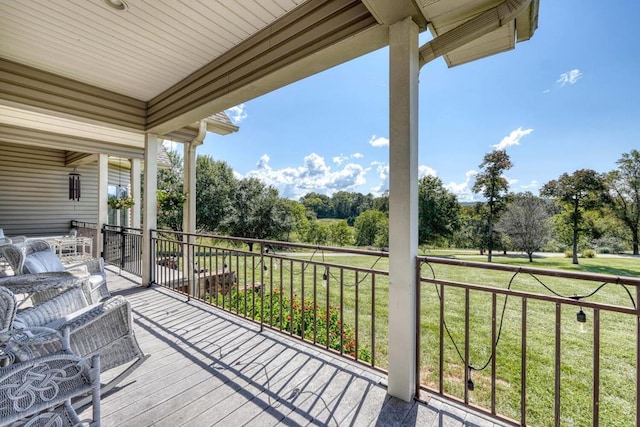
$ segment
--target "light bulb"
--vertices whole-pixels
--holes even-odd
[[[587,326],[586,324],[587,320],[586,313],[581,309],[577,312],[576,316],[578,324],[578,332],[583,333],[587,332]]]

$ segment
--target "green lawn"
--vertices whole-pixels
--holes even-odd
[[[258,257],[236,256],[218,261],[219,269],[226,262],[236,273],[239,283],[262,283],[267,294],[279,287],[288,298],[314,299],[319,313],[341,308],[343,324],[356,328],[356,312],[359,348],[372,351],[376,366],[387,368],[388,278],[384,273],[368,274],[357,269],[388,270],[388,258],[373,256],[349,256],[317,252],[285,260],[265,258],[263,265]],[[600,425],[625,426],[635,423],[636,351],[636,316],[601,311],[600,402]],[[586,308],[588,333],[579,333],[575,314],[580,307],[563,304],[561,310],[561,425],[590,425],[593,369],[593,310]],[[531,425],[553,425],[556,304],[528,298],[527,303],[527,423]],[[515,419],[520,419],[522,299],[511,296],[506,302],[501,337],[496,352],[496,408],[499,413]],[[457,353],[454,342],[464,355],[464,290],[447,287],[445,291],[445,318],[451,337],[444,331],[444,391],[461,398],[464,390],[464,365]],[[421,288],[421,382],[434,389],[438,387],[439,345],[440,340],[439,297],[434,284],[422,283]],[[531,267],[574,270],[617,275],[636,276],[640,275],[640,263],[637,258],[625,257],[618,258],[602,257],[580,259],[580,265],[574,267],[568,257],[540,257],[530,264],[524,256],[494,256],[494,262]],[[470,364],[478,369],[488,362],[491,354],[491,293],[470,291]],[[431,264],[437,278],[503,288],[508,286],[514,274],[499,271]],[[600,283],[539,276],[539,280],[552,290],[563,295],[586,294],[598,287]],[[471,373],[476,387],[469,395],[470,402],[490,408],[490,364],[484,371]],[[607,285],[588,301],[631,307],[629,296],[620,285]],[[521,274],[514,277],[510,288],[546,295],[552,294],[532,276]],[[451,257],[475,261],[487,260],[472,251],[432,251],[425,255]],[[501,320],[504,297],[497,296],[497,323]],[[324,281],[325,268],[312,262],[332,264]],[[431,277],[431,268],[423,266],[423,277]],[[202,266],[211,261],[211,271],[216,262],[201,257]],[[339,284],[341,279],[345,283],[341,293]]]

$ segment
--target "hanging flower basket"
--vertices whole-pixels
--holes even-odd
[[[132,197],[108,197],[108,203],[109,207],[113,209],[128,209],[134,206],[134,201]]]
[[[184,203],[186,200],[187,196],[181,192],[173,191],[157,190],[157,206],[160,211],[166,214],[182,210]]]

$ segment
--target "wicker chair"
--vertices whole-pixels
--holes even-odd
[[[100,427],[100,360],[98,355],[93,356],[90,363],[69,351],[69,333],[61,334],[54,330],[43,328],[38,328],[31,330],[6,330],[0,333],[0,426],[76,426],[85,424],[78,416],[72,404],[72,399],[79,399],[92,404],[93,416],[89,422],[90,426]],[[59,342],[60,352],[41,356],[38,350],[42,343]],[[6,304],[9,300],[0,296],[0,304]]]
[[[9,244],[0,246],[0,252],[11,266],[16,275],[49,272],[69,271],[81,277],[88,276],[89,280],[84,289],[88,302],[97,303],[110,296],[106,282],[106,274],[104,270],[104,262],[102,258],[94,258],[83,263],[68,267],[64,266],[45,240],[33,240],[17,244]],[[47,300],[58,293],[56,289],[47,291],[37,292],[32,295],[32,299],[36,304]]]
[[[0,320],[0,324],[5,330],[22,329],[32,329],[38,327],[50,328],[61,332],[68,329],[70,337],[70,348],[72,352],[87,360],[96,355],[100,356],[100,367],[101,372],[130,363],[128,367],[101,388],[104,393],[110,390],[138,367],[147,357],[141,350],[134,334],[130,303],[123,296],[115,296],[102,303],[89,305],[80,286],[71,287],[47,301],[30,308],[15,311],[17,300],[15,295],[2,285],[2,279],[0,279],[0,313],[4,318]],[[53,354],[60,351],[59,344],[55,342],[43,345],[46,354]]]

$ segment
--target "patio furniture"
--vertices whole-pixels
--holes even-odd
[[[33,307],[17,311],[17,297],[11,290],[3,286],[5,281],[9,281],[13,278],[0,278],[0,316],[0,324],[4,330],[44,327],[60,331],[68,329],[70,337],[70,350],[86,360],[96,355],[100,355],[100,368],[101,372],[130,363],[132,363],[118,375],[102,387],[103,392],[110,390],[138,367],[147,357],[140,348],[134,334],[131,307],[127,300],[121,296],[116,296],[97,304],[89,305],[80,285],[70,287],[52,298]],[[46,354],[54,354],[61,350],[58,343],[45,343],[43,347]]]
[[[38,328],[31,330],[6,330],[0,333],[0,426],[72,426],[85,425],[72,406],[72,398],[84,398],[92,404],[92,418],[89,422],[89,426],[100,426],[100,364],[98,355],[93,356],[90,363],[69,351],[69,335],[45,328]],[[59,341],[62,352],[40,356],[37,350],[43,342]],[[7,300],[0,297],[0,305]],[[37,351],[24,351],[29,349]]]
[[[95,258],[73,266],[65,267],[50,247],[49,243],[43,240],[24,241],[21,245],[11,244],[0,246],[0,252],[10,264],[16,275],[52,272],[63,272],[67,271],[80,277],[89,277],[84,287],[88,302],[96,303],[110,296],[106,282],[106,274],[104,270],[104,262],[102,258]],[[52,290],[44,290],[33,293],[32,298],[35,303],[46,301],[58,291]]]
[[[12,276],[7,277],[2,279],[2,285],[8,289],[14,294],[24,294],[28,296],[18,304],[18,308],[29,300],[29,296],[35,304],[45,301],[54,296],[71,287],[82,286],[85,279],[66,271],[61,272],[50,272]],[[39,294],[39,298],[33,298],[33,294]]]

